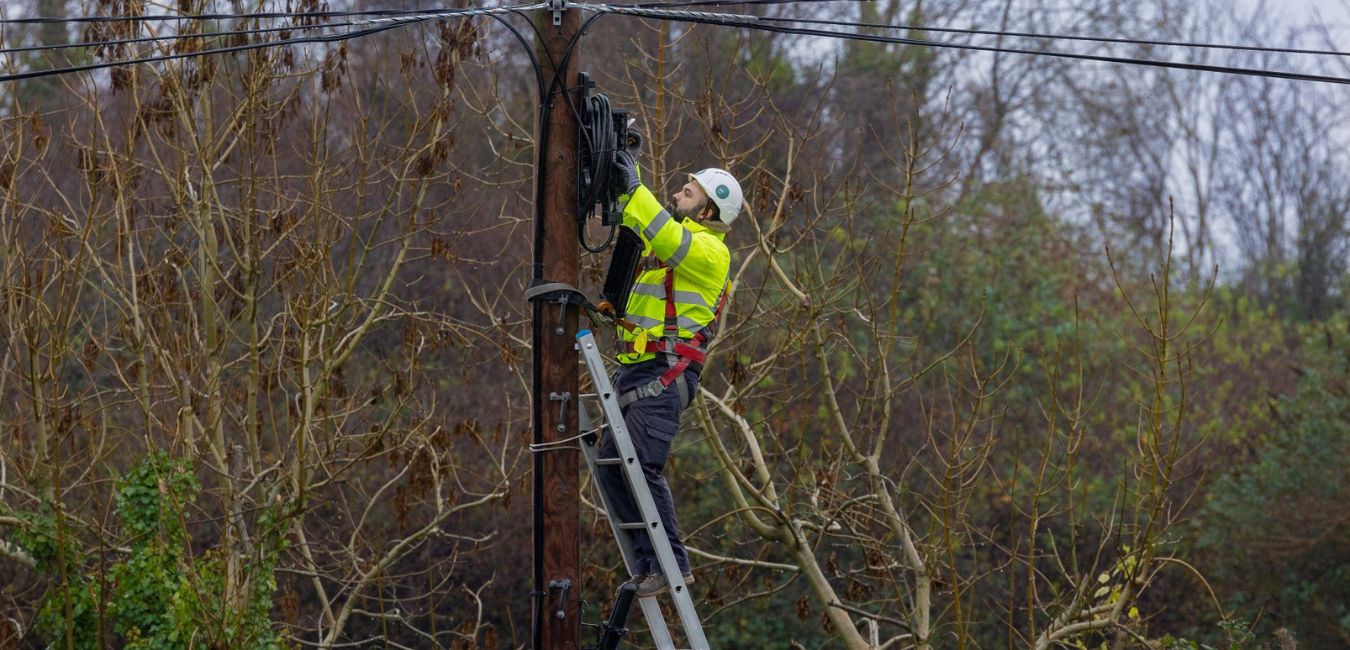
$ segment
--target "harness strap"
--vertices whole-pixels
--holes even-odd
[[[619,396],[620,408],[625,407],[639,400],[657,396],[673,384],[680,395],[682,408],[687,408],[693,399],[684,372],[691,367],[700,373],[706,360],[706,344],[715,336],[720,316],[728,297],[728,287],[724,287],[710,323],[695,333],[692,339],[686,340],[678,338],[678,324],[673,289],[674,268],[669,268],[665,280],[666,302],[665,313],[666,319],[665,328],[666,336],[655,343],[654,351],[665,354],[670,367],[662,376]],[[621,350],[625,353],[637,352],[632,342],[621,342]]]
[[[673,351],[675,355],[690,358],[694,363],[701,364],[706,361],[706,350],[702,348],[697,335],[694,339],[690,339],[694,344],[692,345],[684,340],[676,340]],[[661,339],[656,342],[648,344],[646,350],[655,352],[668,353],[672,351],[669,347],[669,339]],[[629,354],[638,352],[635,345],[632,341],[619,342],[620,354]]]
[[[674,298],[674,292],[673,288],[675,271],[673,267],[668,267],[666,271],[664,282],[665,296],[665,324],[664,337],[671,339],[678,339],[679,333],[679,326],[676,302]]]
[[[640,400],[660,395],[668,387],[662,383],[662,378],[658,378],[622,394],[618,398],[620,408],[624,408]],[[692,402],[692,398],[687,379],[681,374],[672,381],[680,395],[682,408],[686,408]]]

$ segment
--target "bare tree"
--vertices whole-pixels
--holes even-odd
[[[493,529],[455,530],[468,513],[507,501],[522,453],[511,441],[519,419],[484,420],[462,400],[446,405],[441,375],[463,345],[485,340],[487,355],[512,354],[522,343],[498,335],[502,322],[453,316],[418,304],[456,240],[482,226],[446,218],[461,207],[457,176],[446,168],[455,144],[456,72],[475,55],[482,33],[474,22],[448,21],[401,61],[357,65],[361,75],[389,74],[373,88],[353,83],[352,52],[345,43],[315,51],[282,47],[229,58],[202,58],[66,80],[65,90],[84,103],[55,123],[20,106],[4,125],[16,138],[5,138],[1,236],[6,341],[1,385],[4,427],[31,432],[5,443],[4,523],[31,539],[39,508],[54,508],[60,550],[50,594],[120,588],[106,567],[127,560],[129,531],[107,520],[118,496],[102,475],[163,449],[203,480],[198,505],[177,504],[197,545],[220,549],[225,562],[217,567],[210,552],[185,558],[196,603],[216,602],[220,616],[176,632],[217,643],[244,643],[230,626],[263,599],[265,616],[279,584],[282,602],[313,604],[288,616],[287,637],[330,648],[343,643],[358,629],[381,625],[389,637],[444,646],[487,629],[444,625],[435,609],[466,555],[494,537]],[[112,639],[116,604],[98,610],[101,639]],[[222,41],[206,37],[176,41],[175,48],[202,48]],[[68,606],[60,636],[79,634]],[[26,551],[6,541],[9,554],[22,558]],[[92,584],[73,571],[92,571]]]

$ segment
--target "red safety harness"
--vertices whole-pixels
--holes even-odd
[[[728,295],[727,286],[723,289],[715,307],[712,321],[695,333],[691,339],[680,339],[678,317],[674,293],[674,268],[665,267],[665,319],[663,337],[654,344],[649,344],[647,349],[665,354],[670,368],[659,378],[619,396],[621,406],[626,406],[638,400],[658,395],[674,383],[680,394],[683,408],[692,402],[692,396],[684,379],[684,372],[691,367],[700,373],[706,359],[707,345],[716,334],[721,312],[726,303]],[[623,342],[620,349],[624,354],[637,352],[632,342]]]

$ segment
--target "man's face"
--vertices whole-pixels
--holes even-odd
[[[674,210],[677,215],[684,218],[697,218],[707,205],[708,201],[707,195],[697,183],[690,181],[673,195],[674,203]]]

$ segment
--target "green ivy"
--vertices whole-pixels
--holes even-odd
[[[59,548],[64,545],[68,566],[70,558],[74,557],[75,547],[67,535],[63,545],[57,533],[56,515],[54,506],[48,502],[44,502],[33,511],[26,513],[14,513],[26,522],[25,526],[18,528],[15,534],[15,540],[18,545],[26,550],[35,562],[39,571],[59,575],[61,571],[58,560],[61,556]]]
[[[1308,337],[1309,361],[1302,369],[1297,392],[1274,403],[1271,430],[1250,437],[1255,453],[1254,461],[1218,478],[1195,527],[1195,540],[1203,571],[1237,611],[1260,620],[1257,632],[1265,637],[1282,626],[1308,647],[1336,647],[1350,637],[1350,528],[1343,521],[1320,513],[1334,513],[1350,497],[1345,478],[1350,469],[1350,355],[1346,351],[1350,338],[1350,324],[1343,322],[1326,324],[1319,336]]]
[[[180,515],[185,505],[194,502],[200,486],[194,472],[170,458],[165,451],[155,453],[131,470],[119,484],[117,495],[117,511],[125,530],[132,535],[132,546],[156,545],[156,537],[162,545],[182,544],[186,534]]]
[[[78,549],[73,534],[57,535],[55,508],[49,504],[19,515],[26,521],[16,541],[36,560],[38,570],[60,580],[62,544],[69,584],[51,588],[41,602],[33,628],[55,647],[66,647],[68,629],[74,649],[100,649],[99,629],[109,630],[128,650],[175,650],[193,647],[212,647],[251,650],[271,650],[284,647],[272,627],[269,616],[276,587],[275,560],[286,545],[273,506],[262,510],[255,521],[255,553],[230,564],[224,549],[215,549],[195,558],[190,554],[185,509],[195,501],[200,485],[192,467],[157,451],[129,471],[118,484],[116,513],[132,553],[108,568],[110,598],[104,611],[97,606],[104,601],[100,583],[86,577],[91,563]],[[227,589],[231,567],[243,589]],[[69,605],[73,625],[67,626],[66,610]]]
[[[61,641],[54,647],[64,647],[65,633],[67,628],[66,607],[70,606],[74,645],[78,649],[93,649],[101,647],[98,641],[98,604],[101,600],[101,592],[97,583],[86,580],[82,575],[75,573],[70,575],[69,588],[58,585],[51,589],[42,602],[34,621],[34,629],[42,637]]]

